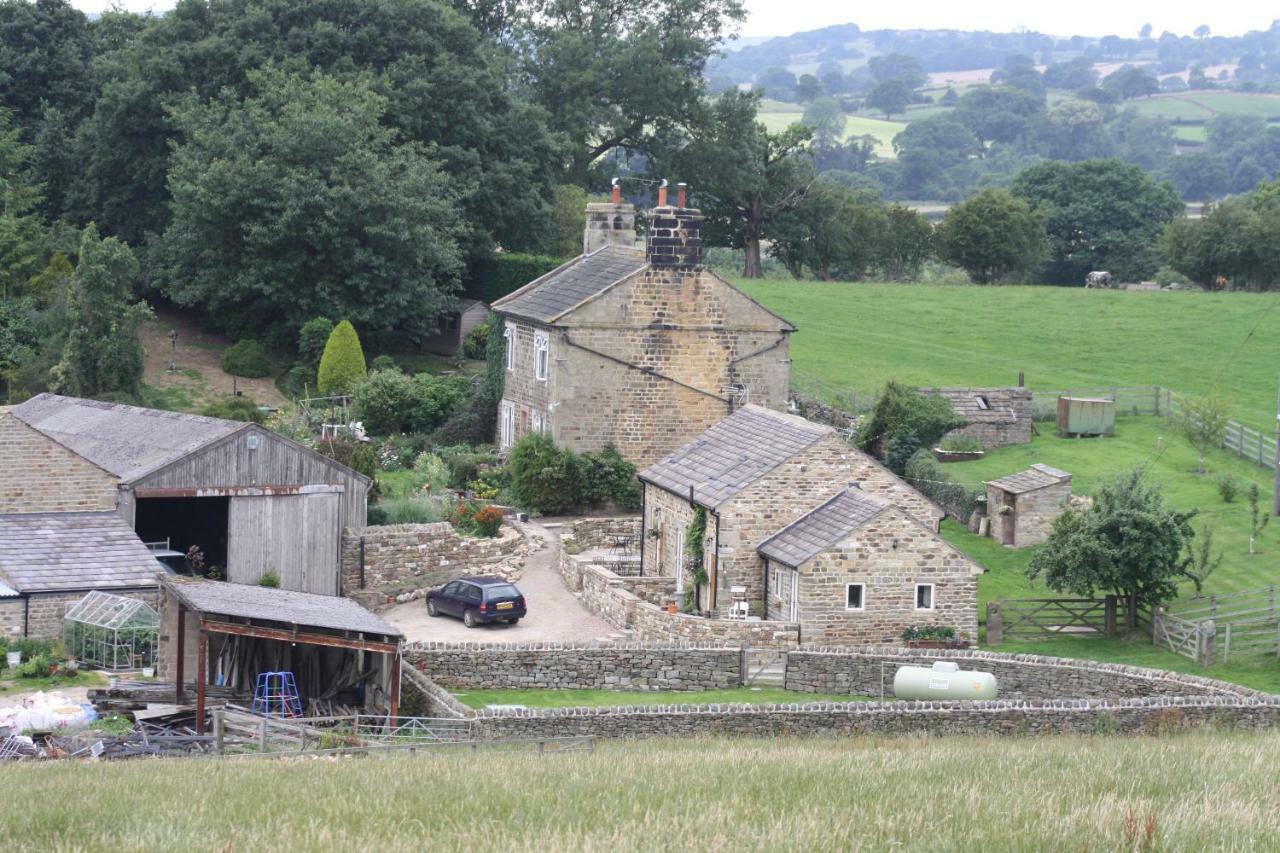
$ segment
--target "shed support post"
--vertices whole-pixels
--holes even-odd
[[[401,688],[401,674],[402,660],[399,652],[388,656],[392,662],[392,668],[390,686],[390,718],[389,722],[392,727],[396,725],[399,711]]]
[[[206,696],[206,680],[208,633],[201,624],[198,641],[196,693],[197,697],[196,708],[196,735],[203,735],[205,728]]]
[[[176,665],[175,704],[180,705],[185,704],[185,619],[186,607],[179,601],[177,616]]]

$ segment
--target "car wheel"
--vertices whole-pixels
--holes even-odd
[[[515,618],[507,619],[508,624],[512,626],[516,625],[520,620],[519,616]]]
[[[440,615],[435,601],[429,598],[426,605],[429,616],[433,617],[437,617]]]
[[[472,628],[476,627],[477,623],[474,615],[474,611],[468,609],[464,614],[463,620],[464,624],[467,628]]]

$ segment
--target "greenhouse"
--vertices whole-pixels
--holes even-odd
[[[83,664],[111,670],[137,669],[153,666],[159,628],[159,615],[147,602],[93,590],[67,611],[64,622],[64,638],[69,654]]]

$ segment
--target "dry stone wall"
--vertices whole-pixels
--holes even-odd
[[[636,644],[595,645],[583,644],[484,645],[474,644],[422,643],[407,645],[404,659],[433,682],[449,689],[600,689],[627,690],[695,690],[731,688],[742,684],[742,655],[738,649]]]
[[[405,595],[419,598],[422,591],[465,575],[489,575],[514,580],[520,576],[527,555],[542,545],[541,537],[529,534],[513,524],[504,524],[497,538],[471,538],[460,536],[450,523],[442,522],[433,524],[380,526],[347,529],[343,538],[342,559],[342,586],[344,594],[351,595],[361,588],[361,544],[363,540],[364,589],[387,595]]]

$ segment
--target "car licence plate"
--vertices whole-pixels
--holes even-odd
[[[497,604],[496,608],[499,610],[513,609],[514,606],[514,602],[503,602]]]

